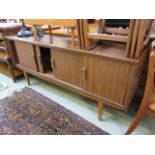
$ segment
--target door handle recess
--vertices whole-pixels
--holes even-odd
[[[85,80],[86,80],[87,76],[87,70],[84,66],[82,69],[82,79]]]

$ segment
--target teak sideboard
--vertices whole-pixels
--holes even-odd
[[[103,109],[103,105],[107,105],[124,111],[127,111],[130,103],[138,84],[143,66],[147,53],[145,52],[137,59],[125,58],[124,53],[126,46],[123,44],[105,42],[103,46],[99,46],[91,50],[83,50],[79,48],[76,43],[73,48],[71,41],[67,38],[62,38],[54,35],[52,44],[49,35],[45,35],[44,38],[34,41],[33,37],[24,38],[20,38],[16,36],[12,36],[6,37],[6,41],[9,51],[10,56],[12,59],[15,66],[19,69],[22,69],[29,84],[29,74],[36,76],[44,80],[48,81],[77,93],[94,100],[98,102],[98,116],[101,120]]]

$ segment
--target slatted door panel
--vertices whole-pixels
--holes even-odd
[[[124,101],[126,93],[128,82],[130,67],[130,65],[123,63],[101,58],[88,56],[84,58],[84,65],[87,70],[87,76],[85,80],[83,82],[83,88],[88,91],[97,95],[103,97],[112,101],[119,104],[124,104]]]
[[[68,83],[76,86],[81,87],[82,77],[81,73],[82,65],[82,57],[81,55],[72,53],[66,52],[59,50],[52,50],[52,57],[54,61],[54,65],[55,65],[53,72],[54,70],[54,76],[58,79]]]
[[[19,62],[20,65],[29,69],[34,70],[32,71],[37,71],[36,59],[35,54],[33,47],[33,45],[20,42],[17,42],[16,40],[15,45],[16,49]]]

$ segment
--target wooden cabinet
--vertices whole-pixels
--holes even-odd
[[[81,87],[82,83],[82,63],[83,57],[79,54],[67,52],[66,51],[57,49],[58,50],[52,50],[52,59],[53,59],[51,63],[54,63],[53,71],[55,76],[55,78],[76,86]]]
[[[18,68],[24,71],[25,77],[29,84],[29,78],[28,73],[38,77],[70,90],[94,100],[98,101],[98,111],[99,119],[101,119],[103,109],[103,105],[107,105],[122,110],[127,111],[130,104],[132,98],[137,87],[142,71],[143,65],[145,61],[147,53],[145,50],[144,53],[139,59],[133,60],[128,58],[124,58],[123,52],[124,50],[124,45],[118,46],[114,44],[105,44],[103,48],[96,49],[88,51],[84,50],[69,48],[67,46],[63,47],[59,47],[53,44],[45,44],[45,42],[34,42],[33,38],[22,38],[10,37],[7,41],[15,45],[16,48],[10,48],[10,52],[13,56],[17,54],[17,59],[13,61]],[[119,55],[115,56],[115,52],[119,52]]]
[[[128,84],[128,79],[130,71],[130,67],[132,67],[128,64],[125,64],[121,62],[116,61],[98,57],[89,56],[85,56],[83,65],[86,70],[87,74],[86,78],[84,81],[83,85],[83,89],[84,89],[89,92],[106,99],[117,104],[124,104],[124,101],[127,88]]]
[[[15,42],[16,49],[20,65],[24,67],[44,74],[48,73],[48,76],[52,78],[52,76],[57,80],[69,86],[75,88],[73,89],[79,88],[85,92],[89,96],[95,96],[92,98],[98,98],[98,100],[102,100],[106,103],[118,108],[123,109],[127,108],[129,103],[126,99],[128,92],[128,83],[130,82],[133,72],[130,72],[136,67],[131,63],[126,63],[123,61],[119,61],[115,59],[109,59],[104,57],[96,56],[88,54],[84,54],[59,48],[48,48],[36,45],[28,44],[20,42]]]
[[[28,68],[34,71],[38,71],[36,62],[36,58],[34,48],[35,47],[31,44],[25,43],[16,41],[15,44],[17,54],[19,62],[20,65],[24,67]]]

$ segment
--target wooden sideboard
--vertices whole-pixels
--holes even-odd
[[[82,95],[86,97],[90,98],[98,102],[98,116],[101,120],[103,109],[103,105],[109,106],[125,111],[127,111],[132,98],[136,90],[146,56],[147,52],[143,52],[143,54],[137,59],[126,58],[124,53],[126,46],[123,44],[111,43],[105,42],[103,46],[99,46],[91,50],[83,50],[79,48],[78,43],[73,46],[70,39],[56,36],[53,36],[53,41],[51,44],[49,35],[45,35],[45,37],[36,41],[35,42],[33,37],[24,38],[20,38],[16,36],[12,36],[6,37],[6,41],[8,46],[10,56],[12,59],[15,66],[23,71],[29,84],[29,74],[36,76],[44,80],[48,81]]]

